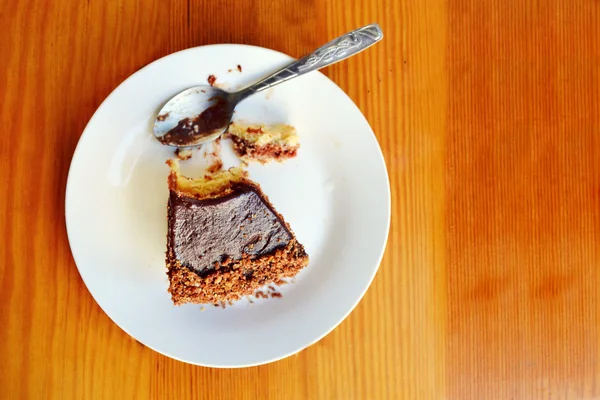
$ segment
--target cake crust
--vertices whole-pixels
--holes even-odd
[[[244,296],[251,295],[257,290],[270,283],[277,282],[281,283],[282,279],[294,277],[307,264],[308,258],[302,246],[294,238],[285,248],[279,249],[268,255],[253,259],[245,254],[241,260],[233,261],[228,260],[215,264],[215,272],[205,276],[201,276],[183,265],[172,255],[166,259],[170,284],[168,290],[175,305],[179,305],[187,303],[206,304],[218,304],[238,300]]]

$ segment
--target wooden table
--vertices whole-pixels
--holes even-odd
[[[0,298],[0,397],[10,399],[66,398],[131,399],[135,398],[286,399],[586,399],[600,398],[600,8],[598,0],[408,0],[216,1],[196,0],[136,1],[4,0],[0,6],[0,122],[0,182],[5,199],[0,204]],[[183,364],[149,350],[124,333],[100,310],[82,283],[69,249],[64,224],[64,191],[70,159],[81,132],[98,105],[125,78],[154,59],[188,47],[225,42],[253,44],[300,56],[341,33],[374,21],[381,23],[386,39],[367,52],[323,71],[349,94],[370,121],[385,155],[392,185],[393,219],[386,255],[374,283],[356,310],[333,333],[300,354],[270,365],[238,370],[217,370]]]

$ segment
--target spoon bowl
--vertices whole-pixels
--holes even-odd
[[[213,86],[201,85],[184,90],[168,101],[161,109],[155,121],[153,130],[156,137],[162,144],[181,148],[198,146],[217,138],[225,132],[232,118],[235,103],[230,100],[231,94]],[[189,134],[182,133],[182,129],[173,134],[175,128],[182,126],[185,130],[186,124],[181,121],[187,121]],[[194,130],[194,120],[195,116],[205,116],[197,121],[198,130]],[[218,116],[214,113],[206,114],[207,110],[218,110]]]

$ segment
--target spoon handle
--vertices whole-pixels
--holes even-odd
[[[288,80],[346,59],[362,51],[376,43],[383,38],[383,33],[378,24],[371,24],[345,34],[335,39],[309,54],[260,81],[248,87],[237,93],[239,101],[254,93],[262,91]]]

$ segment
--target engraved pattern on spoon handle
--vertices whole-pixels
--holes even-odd
[[[262,91],[293,78],[338,62],[354,55],[362,51],[376,43],[383,38],[383,33],[378,24],[371,24],[357,29],[335,39],[308,55],[300,59],[240,92],[241,98],[244,98],[251,94]]]

